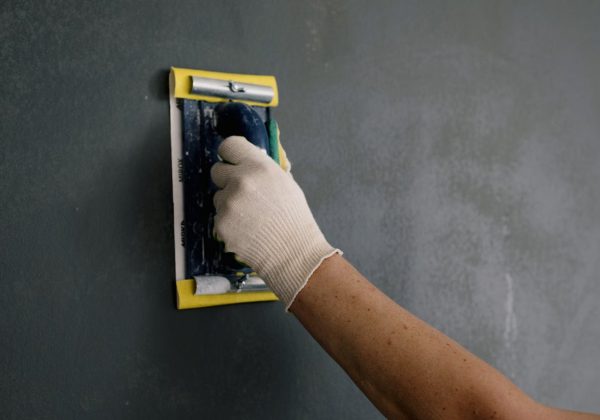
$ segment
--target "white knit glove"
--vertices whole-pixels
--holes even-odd
[[[217,151],[225,163],[216,163],[211,170],[212,181],[221,189],[214,195],[214,204],[216,209],[215,232],[218,238],[224,241],[226,251],[235,253],[238,258],[253,268],[285,305],[287,310],[313,273],[324,259],[340,251],[329,244],[316,223],[302,191],[289,172],[285,172],[263,151],[249,142],[243,137],[234,136],[226,138]]]

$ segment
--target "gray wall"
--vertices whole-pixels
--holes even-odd
[[[576,409],[600,410],[600,2],[533,2],[278,2],[184,1],[126,2],[34,1],[4,1],[0,7],[0,182],[2,230],[0,248],[0,417],[9,418],[374,418],[379,414],[293,318],[277,302],[181,312],[175,311],[168,109],[166,73],[171,65],[227,71],[276,74],[282,103],[276,111],[295,173],[327,237],[363,272],[394,299],[500,369],[525,390],[543,402]]]

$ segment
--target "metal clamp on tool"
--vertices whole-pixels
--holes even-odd
[[[271,102],[274,96],[274,91],[272,87],[263,85],[239,82],[231,80],[224,80],[195,76],[191,76],[192,81],[191,86],[191,93],[201,95],[205,95],[234,100],[238,100],[243,99],[267,104]]]

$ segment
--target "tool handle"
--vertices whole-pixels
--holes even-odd
[[[224,139],[230,136],[242,136],[260,148],[267,151],[269,150],[269,137],[264,122],[255,110],[251,107],[243,103],[235,102],[218,104],[215,108],[215,118],[216,122],[215,127],[218,134]]]

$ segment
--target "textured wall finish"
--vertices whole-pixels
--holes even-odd
[[[278,302],[179,312],[175,311],[167,76],[170,65],[232,72],[276,74],[282,102],[276,113],[293,170],[326,236],[367,276],[394,299],[500,369],[526,391],[543,402],[574,409],[600,411],[600,3],[583,1],[456,2],[228,1],[80,2],[82,1],[4,1],[0,6],[0,215],[2,222],[0,241],[0,418],[228,418],[351,419],[378,418],[378,412]]]

